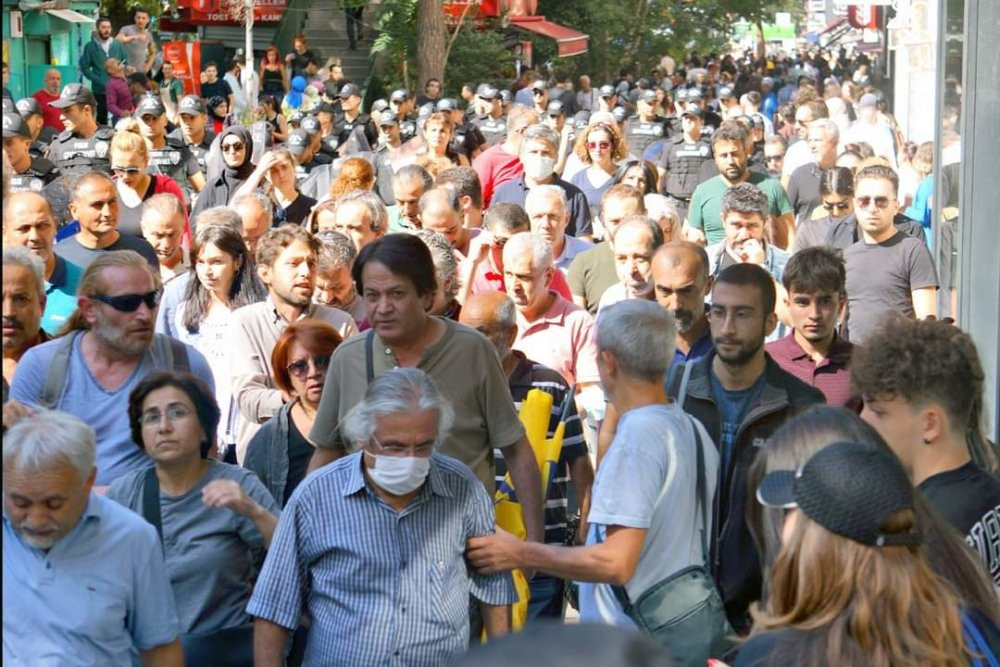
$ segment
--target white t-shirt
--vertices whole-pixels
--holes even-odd
[[[703,426],[686,415],[674,402],[668,405],[652,405],[628,411],[620,419],[615,437],[596,474],[589,517],[590,527],[586,543],[590,545],[605,541],[609,525],[647,529],[636,571],[624,586],[632,602],[656,583],[685,567],[704,563],[701,540],[702,502],[696,502],[696,441],[694,427],[700,431],[705,463],[706,494],[709,499],[714,497],[719,461],[718,451]],[[627,627],[636,627],[618,602],[609,584],[579,583],[580,622],[594,622]],[[707,526],[711,532],[712,519],[709,505]]]

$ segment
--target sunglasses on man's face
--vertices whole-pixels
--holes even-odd
[[[234,143],[223,144],[221,148],[223,152],[227,152],[236,153],[244,150],[245,145],[241,142],[232,142]]]
[[[865,209],[869,207],[872,201],[878,209],[883,209],[887,208],[892,198],[884,196],[878,196],[874,197],[866,196],[860,196],[855,198],[855,203],[858,208]]]
[[[127,167],[113,166],[112,170],[116,175],[121,176],[129,176],[136,175],[143,171],[140,167]]]
[[[829,212],[838,211],[846,211],[850,207],[850,203],[847,201],[842,202],[823,202],[822,206]]]
[[[109,305],[114,309],[121,312],[134,312],[138,310],[140,304],[145,303],[147,307],[152,310],[158,306],[162,293],[162,289],[158,289],[144,294],[129,294],[113,296],[95,295],[91,297],[95,300]]]

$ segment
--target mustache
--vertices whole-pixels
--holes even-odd
[[[19,320],[15,318],[6,316],[2,318],[2,326],[6,327],[23,328],[23,323]]]

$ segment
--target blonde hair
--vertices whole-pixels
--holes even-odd
[[[615,123],[607,123],[599,122],[586,127],[580,134],[575,143],[574,152],[583,163],[590,165],[592,162],[587,145],[590,134],[596,131],[602,131],[609,135],[611,143],[611,158],[613,163],[620,163],[628,154],[628,149],[624,138]]]
[[[128,118],[119,122],[116,126],[116,131],[110,143],[110,152],[126,153],[140,156],[148,165],[151,142],[142,136],[139,126],[139,120]]]

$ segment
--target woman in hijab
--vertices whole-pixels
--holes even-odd
[[[225,129],[219,136],[218,146],[222,156],[222,168],[214,171],[210,170],[206,184],[199,196],[191,217],[196,217],[201,211],[211,207],[227,205],[235,192],[254,170],[254,166],[250,159],[254,148],[250,131],[241,126],[234,125]]]

